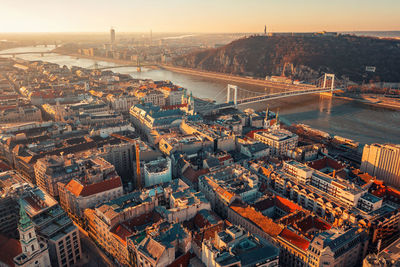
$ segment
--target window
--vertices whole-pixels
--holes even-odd
[[[33,251],[35,250],[34,245],[31,245],[32,252]]]

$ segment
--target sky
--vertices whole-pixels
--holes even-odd
[[[107,32],[111,26],[120,32],[146,32],[151,29],[154,33],[161,32],[262,32],[266,24],[269,32],[304,32],[325,30],[330,31],[391,31],[400,30],[400,0],[245,0],[0,0],[0,32]]]

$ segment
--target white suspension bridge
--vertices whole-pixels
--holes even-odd
[[[242,105],[251,104],[265,101],[279,99],[288,97],[321,93],[332,93],[338,90],[343,90],[346,86],[344,82],[336,78],[334,74],[325,74],[313,83],[315,84],[293,84],[289,86],[287,90],[276,93],[272,93],[256,92],[247,90],[234,85],[228,84],[226,91],[226,102],[217,104],[213,103],[213,107],[211,107],[207,104],[200,108],[198,112],[202,113],[202,111],[206,112],[210,110],[219,110],[231,108],[236,108]],[[215,97],[215,98],[223,92],[226,90],[221,90]]]

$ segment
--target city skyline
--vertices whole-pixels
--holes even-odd
[[[294,32],[333,31],[393,31],[400,30],[400,21],[398,14],[400,3],[394,0],[374,1],[337,1],[330,3],[312,0],[301,3],[294,1],[261,1],[255,0],[250,2],[221,0],[217,3],[209,0],[200,2],[172,0],[167,2],[158,0],[150,1],[135,1],[117,0],[111,4],[107,1],[96,1],[90,0],[83,3],[77,0],[67,1],[61,1],[56,5],[48,0],[42,0],[40,4],[31,2],[4,0],[0,14],[0,33],[25,32],[104,32],[112,26],[119,32],[146,32],[151,29],[155,32],[262,32],[266,23],[268,32]]]

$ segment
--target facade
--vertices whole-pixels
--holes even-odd
[[[121,264],[125,265],[129,265],[129,255],[126,240],[127,236],[123,233],[134,234],[123,223],[142,216],[146,216],[153,211],[158,204],[158,200],[153,196],[152,197],[146,196],[141,197],[139,192],[134,192],[102,204],[93,209],[86,209],[84,212],[88,227],[88,234],[94,239],[96,243],[106,251]]]
[[[36,183],[39,187],[50,194],[51,196],[55,197],[59,196],[57,182],[67,183],[73,178],[78,176],[81,174],[81,170],[78,164],[75,159],[65,160],[63,156],[47,156],[47,157],[39,159],[34,166]]]
[[[358,228],[352,228],[348,230],[331,229],[316,236],[312,241],[308,249],[308,266],[360,266],[366,254],[368,245],[368,240],[364,231]]]
[[[172,86],[174,87],[163,87],[159,88],[166,98],[166,105],[171,106],[179,105],[182,104],[182,97],[184,94],[184,89],[178,87]]]
[[[15,228],[15,226],[17,223],[18,219],[18,215],[16,211],[17,209],[18,211],[18,203],[14,197],[10,196],[1,196],[0,201],[0,234],[12,238],[16,238],[17,232]]]
[[[149,103],[155,106],[162,107],[164,107],[166,104],[166,99],[163,93],[157,90],[148,89],[146,90],[141,90],[135,91],[135,94],[139,101],[143,103]]]
[[[162,136],[159,142],[159,147],[160,151],[164,153],[165,155],[170,156],[177,151],[185,153],[188,155],[196,154],[199,150],[212,150],[214,145],[211,141],[200,136],[192,135],[180,135],[174,134],[170,136],[168,135]]]
[[[77,219],[83,217],[83,211],[87,208],[91,208],[99,203],[106,202],[123,195],[123,189],[121,179],[118,175],[101,181],[95,181],[89,184],[79,180],[73,179],[66,184],[60,183],[58,184],[59,188],[60,204],[66,212]]]
[[[115,169],[124,181],[130,181],[133,175],[133,163],[134,159],[133,144],[131,143],[121,143],[116,145],[107,144],[99,149],[99,153],[97,155],[103,158],[115,167]]]
[[[182,255],[188,253],[191,247],[191,235],[189,231],[184,228],[180,223],[166,225],[166,229],[161,229],[156,227],[148,234],[145,232],[131,237],[128,242],[131,258],[133,259],[134,265],[138,266],[155,267],[160,267],[167,266],[175,261],[177,255]]]
[[[159,106],[155,106],[151,104],[147,103],[148,104],[138,104],[131,107],[130,112],[131,119],[135,126],[139,130],[145,134],[149,137],[151,137],[151,131],[159,129],[167,129],[173,127],[177,127],[180,125],[185,114],[182,110],[176,109],[162,110]],[[196,119],[198,116],[188,116],[187,119]]]
[[[143,173],[144,171],[144,181],[145,187],[153,186],[154,185],[171,181],[172,179],[171,160],[168,158],[161,158],[156,160],[155,160],[144,164]]]
[[[129,109],[134,105],[138,104],[139,101],[138,100],[136,96],[128,94],[123,94],[119,95],[109,95],[108,94],[107,99],[111,105],[112,109],[117,111],[124,112],[129,112]]]
[[[271,151],[271,155],[277,156],[278,155],[286,155],[288,151],[295,149],[297,147],[298,139],[297,135],[289,131],[282,129],[276,128],[272,128],[267,131],[263,131],[254,133],[254,139],[262,142],[266,144],[270,147]]]
[[[0,122],[3,123],[24,122],[41,121],[42,117],[40,109],[34,106],[24,106],[20,107],[16,107],[12,108],[4,109],[0,111]]]
[[[186,120],[181,122],[180,128],[183,133],[192,135],[194,134],[202,137],[214,143],[214,151],[218,150],[227,151],[231,151],[235,150],[236,146],[236,138],[233,132],[220,125],[216,124],[210,125],[204,123],[198,122],[191,122]]]
[[[366,172],[371,175],[377,177],[377,179],[383,180],[386,184],[394,186],[400,188],[400,145],[388,144],[380,145],[382,144],[372,144],[370,145],[365,145],[363,152],[361,167],[361,171]]]
[[[110,111],[110,107],[105,103],[101,101],[90,101],[84,100],[78,103],[65,105],[60,105],[58,104],[54,106],[54,117],[56,121],[63,121],[69,117],[74,117],[79,116],[80,113],[92,114],[101,113],[106,113]]]
[[[266,157],[270,155],[270,148],[265,144],[261,142],[255,142],[257,143],[244,144],[240,146],[240,152],[250,158],[254,159],[264,157]]]
[[[65,156],[48,156],[37,161],[35,165],[35,176],[37,185],[54,197],[59,197],[58,183],[66,184],[74,178],[86,179],[87,183],[94,182],[98,182],[107,178],[110,177],[116,176],[115,167],[101,157],[91,156],[82,159],[78,159],[72,154]]]
[[[255,235],[248,234],[240,227],[233,225],[228,227],[224,230],[215,234],[215,239],[204,240],[202,244],[202,251],[201,260],[206,267],[238,266],[262,266],[267,267],[278,266],[279,258],[279,249],[264,239]]]
[[[15,266],[23,266],[25,267],[36,266],[51,267],[48,249],[48,247],[46,243],[42,241],[38,241],[33,223],[29,218],[22,207],[20,210],[20,216],[18,229],[20,234],[20,242],[22,249],[22,253],[15,257],[14,260]]]

